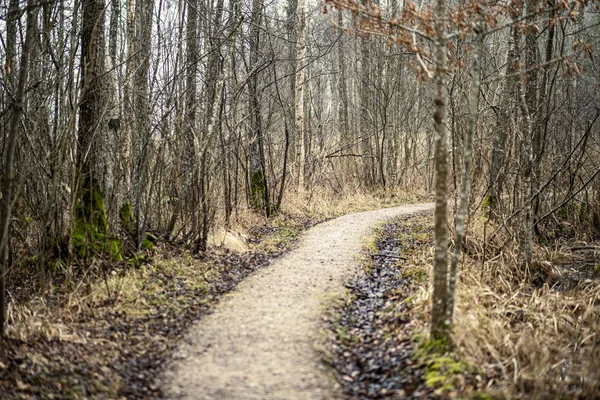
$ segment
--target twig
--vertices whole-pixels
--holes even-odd
[[[402,256],[383,254],[377,253],[379,254],[370,254],[371,258],[381,257],[382,258],[391,258],[395,259],[408,260],[408,258]]]

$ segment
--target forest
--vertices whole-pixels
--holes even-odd
[[[348,249],[360,253],[363,276],[351,284],[343,273],[322,278],[347,284],[326,309],[327,330],[322,357],[336,383],[313,398],[469,398],[600,399],[600,393],[600,3],[593,0],[4,0],[0,6],[0,59],[4,67],[0,81],[0,398],[173,398],[178,348],[205,321],[209,333],[213,308],[271,269],[287,270],[286,261],[304,249],[309,260],[318,253],[347,240]],[[362,219],[347,222],[365,241],[355,242],[343,219],[366,210],[374,234]],[[253,393],[248,393],[214,398],[305,398],[298,394]],[[341,221],[337,233],[326,228]]]

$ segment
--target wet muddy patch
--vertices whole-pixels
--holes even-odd
[[[600,244],[592,243],[587,243],[583,244],[579,243],[568,246],[563,250],[559,254],[555,259],[547,263],[532,279],[532,283],[536,288],[540,288],[546,283],[552,290],[563,293],[581,290],[590,284],[597,285],[600,280]]]
[[[365,254],[368,260],[365,264],[366,273],[347,284],[347,300],[328,318],[327,360],[335,370],[347,398],[355,399],[412,398],[441,398],[426,383],[426,370],[417,356],[418,348],[417,339],[414,335],[416,322],[411,315],[411,300],[426,279],[425,267],[422,263],[429,255],[430,248],[433,244],[433,230],[430,215],[422,215],[415,217],[403,217],[378,229],[373,242],[366,247]]]

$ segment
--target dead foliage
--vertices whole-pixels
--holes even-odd
[[[240,253],[217,247],[204,254],[196,255],[180,248],[158,245],[146,264],[134,269],[117,263],[99,266],[77,285],[47,293],[45,298],[35,297],[21,304],[11,304],[9,312],[8,338],[0,349],[0,399],[57,398],[125,398],[154,399],[163,397],[158,378],[166,361],[189,326],[200,318],[220,295],[234,289],[237,283],[292,247],[300,232],[320,220],[297,216],[288,215],[275,218],[268,223],[258,221],[245,233],[250,251]]]
[[[501,234],[484,243],[484,228],[488,233],[497,228],[484,218],[476,217],[471,221],[470,239],[466,241],[466,254],[460,269],[454,325],[452,337],[457,355],[469,363],[478,366],[486,380],[486,393],[498,398],[517,399],[591,399],[600,398],[600,284],[597,267],[600,263],[596,244],[576,242],[572,240],[553,241],[552,246],[536,246],[536,264],[527,269],[522,264],[518,244]],[[414,312],[422,316],[428,316],[431,288],[423,292],[416,304]]]

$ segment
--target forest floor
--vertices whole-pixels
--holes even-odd
[[[440,399],[459,398],[478,399],[478,392],[487,381],[478,370],[464,363],[453,354],[444,350],[431,348],[423,332],[428,329],[427,317],[414,315],[414,301],[424,291],[428,281],[433,243],[433,225],[429,214],[403,216],[377,228],[373,236],[364,247],[363,273],[347,283],[345,292],[331,306],[328,311],[325,359],[337,373],[344,397],[348,399]]]
[[[312,228],[303,235],[297,248],[240,284],[235,292],[221,301],[210,315],[206,316],[187,335],[186,342],[175,355],[175,360],[165,376],[167,397],[171,398],[200,399],[331,399],[340,397],[339,388],[329,368],[322,363],[321,353],[314,347],[321,341],[319,334],[324,302],[331,296],[339,295],[344,283],[359,270],[359,257],[363,239],[375,225],[396,216],[430,210],[433,204],[420,204],[345,215]]]
[[[0,347],[0,399],[122,399],[153,399],[165,397],[157,380],[166,360],[176,348],[188,328],[209,311],[213,304],[245,278],[270,263],[295,246],[301,232],[324,220],[289,214],[249,228],[247,240],[250,249],[243,253],[215,248],[203,255],[191,253],[177,246],[160,244],[148,255],[148,263],[135,270],[123,263],[102,263],[90,267],[92,278],[78,277],[80,284],[73,288],[59,282],[53,282],[53,292],[9,308],[9,338]],[[32,282],[25,272],[17,277],[24,279],[9,289],[14,294],[31,295]]]
[[[337,202],[324,202],[318,197],[314,198],[310,209],[306,210],[298,205],[274,218],[266,219],[251,215],[242,216],[235,230],[242,233],[245,251],[231,251],[215,244],[204,254],[195,254],[178,245],[160,242],[144,256],[144,264],[134,268],[126,261],[95,260],[90,264],[81,264],[50,271],[46,292],[41,297],[36,287],[36,264],[33,257],[15,265],[9,277],[8,339],[0,345],[0,399],[61,399],[65,398],[124,399],[154,399],[166,397],[159,379],[172,354],[180,345],[187,332],[241,282],[297,246],[302,232],[317,224],[348,212],[395,206],[420,199],[389,196],[354,196]],[[65,279],[68,272],[72,279]]]
[[[536,245],[537,264],[525,271],[514,258],[518,253],[509,245],[499,245],[487,262],[481,259],[480,242],[477,237],[481,217],[474,217],[473,238],[466,247],[458,278],[451,345],[432,342],[429,338],[432,270],[433,228],[430,215],[399,218],[378,228],[364,248],[363,273],[347,283],[345,292],[328,308],[327,335],[324,358],[336,372],[344,397],[350,399],[549,399],[600,399],[600,242],[582,242],[573,238],[560,239],[549,245]]]
[[[31,265],[21,264],[9,287],[9,297],[17,300],[9,305],[8,339],[0,347],[0,399],[155,399],[164,398],[375,399],[398,398],[431,399],[461,398],[474,399],[600,399],[600,246],[598,242],[559,241],[552,246],[536,246],[537,270],[520,272],[512,266],[515,252],[507,245],[488,243],[488,261],[480,259],[479,241],[467,241],[457,289],[453,348],[441,349],[428,341],[432,242],[431,205],[405,206],[351,214],[330,221],[331,217],[365,207],[361,201],[330,212],[313,213],[283,214],[269,220],[246,217],[246,252],[229,251],[217,246],[200,255],[166,243],[158,244],[141,267],[98,260],[74,277],[72,286],[56,275],[44,297],[35,296]],[[474,216],[472,230],[478,238],[482,218]],[[392,206],[407,199],[392,199]]]

